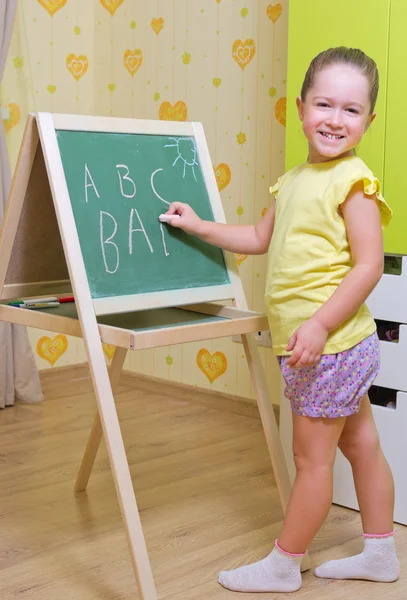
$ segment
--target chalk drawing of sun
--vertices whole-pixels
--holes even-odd
[[[175,167],[176,164],[181,160],[184,166],[183,171],[183,178],[185,178],[188,166],[192,171],[195,181],[197,181],[194,167],[198,166],[197,157],[197,151],[194,139],[188,138],[175,138],[171,137],[170,140],[175,143],[165,145],[165,148],[176,148],[178,154],[172,166]]]

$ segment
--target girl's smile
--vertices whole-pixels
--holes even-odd
[[[320,131],[319,133],[326,139],[334,141],[336,141],[340,140],[344,138],[344,136],[336,134],[333,134],[328,132]]]

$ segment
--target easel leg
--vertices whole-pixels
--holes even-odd
[[[74,488],[75,492],[80,492],[85,491],[88,483],[97,453],[103,434],[99,411],[97,411],[95,416],[94,421],[88,441]],[[109,377],[113,393],[115,392],[119,384],[121,374],[123,366],[127,353],[127,349],[116,347],[109,371]]]
[[[269,394],[256,344],[250,336],[242,335],[242,339],[253,386],[256,394],[259,411],[266,440],[277,485],[278,490],[284,513],[285,514],[291,491],[291,483],[283,451],[273,408]],[[307,571],[310,567],[310,561],[308,552],[302,562],[302,571]]]
[[[93,331],[87,332],[89,336],[85,341],[88,359],[93,381],[103,432],[121,512],[133,567],[138,587],[140,600],[157,600],[157,596],[150,563],[135,495],[113,395],[97,327]],[[117,386],[122,365],[124,361],[125,353],[119,350],[114,363],[110,372],[110,378]],[[89,325],[89,319],[85,325]]]

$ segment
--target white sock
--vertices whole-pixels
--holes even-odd
[[[386,537],[365,537],[364,544],[364,549],[362,553],[346,558],[326,562],[315,569],[314,573],[317,577],[335,579],[359,579],[382,582],[391,582],[396,581],[399,577],[400,571],[400,567],[395,548],[394,539],[393,534]]]
[[[249,592],[292,592],[296,591],[301,587],[302,581],[300,570],[301,562],[304,555],[290,555],[283,552],[276,546],[271,553],[261,561],[230,571],[222,571],[219,575],[218,582],[224,587],[232,591]]]

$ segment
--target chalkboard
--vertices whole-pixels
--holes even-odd
[[[63,130],[56,130],[57,139],[92,298],[102,298],[174,290],[225,285],[230,283],[223,251],[166,224],[159,224],[158,216],[166,211],[171,202],[180,201],[189,203],[201,218],[214,221],[213,214],[198,155],[194,138],[190,136],[179,136]]]

